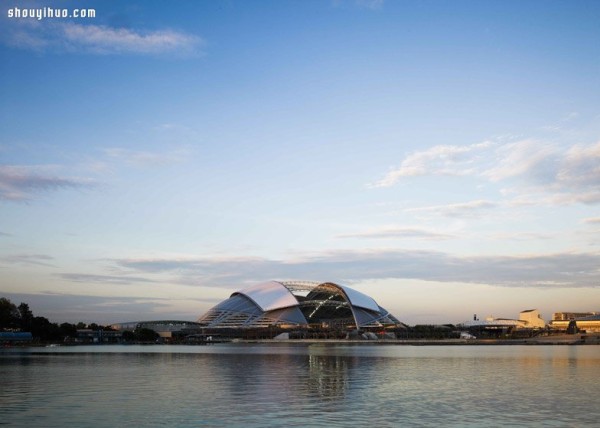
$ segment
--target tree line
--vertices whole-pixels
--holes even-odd
[[[47,318],[39,316],[35,316],[27,303],[21,303],[17,306],[8,299],[3,297],[0,300],[0,331],[17,331],[30,332],[35,340],[44,341],[62,341],[65,337],[76,338],[78,329],[106,330],[113,330],[108,326],[103,326],[95,323],[89,324],[78,322],[77,324],[65,323],[58,324],[50,322]]]

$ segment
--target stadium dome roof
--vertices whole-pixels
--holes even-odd
[[[273,325],[286,326],[301,326],[316,324],[332,327],[379,327],[387,325],[401,325],[400,321],[379,305],[371,297],[348,287],[328,282],[323,283],[291,281],[282,282],[271,281],[265,283],[261,283],[233,293],[230,297],[214,307],[198,319],[198,323],[208,327],[264,327]]]

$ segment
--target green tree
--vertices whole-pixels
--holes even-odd
[[[136,335],[131,331],[125,330],[127,331],[123,331],[122,335],[122,339],[127,342],[132,342],[136,340]]]
[[[17,328],[19,323],[19,312],[17,308],[9,299],[2,297],[0,300],[0,329],[10,329]]]
[[[73,324],[67,323],[61,323],[60,326],[61,335],[63,336],[67,336],[73,338],[77,337],[77,326]]]
[[[153,330],[146,328],[143,328],[135,330],[135,337],[137,341],[144,342],[152,342],[156,341],[159,337],[158,333],[157,333]]]
[[[52,323],[44,317],[34,317],[33,319],[31,332],[32,332],[33,337],[42,341],[59,341],[63,339],[60,327],[56,323]]]
[[[25,303],[21,303],[18,307],[19,317],[19,322],[21,330],[26,331],[31,331],[34,316],[32,312],[29,307],[29,305]]]

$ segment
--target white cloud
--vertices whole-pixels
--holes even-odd
[[[362,232],[338,235],[337,238],[356,238],[379,239],[396,239],[396,238],[435,240],[444,240],[453,238],[452,235],[441,233],[420,228],[396,227],[384,227],[386,228],[374,229]]]
[[[477,166],[476,162],[480,153],[488,150],[494,145],[490,141],[466,146],[443,145],[435,146],[425,151],[412,153],[404,159],[399,167],[388,172],[385,177],[372,185],[372,187],[389,187],[397,183],[402,179],[408,177],[431,175],[452,175],[456,176],[465,175],[472,175],[475,171],[472,169]]]
[[[499,204],[486,200],[477,200],[469,202],[434,206],[405,209],[404,212],[439,215],[450,217],[471,217],[481,215],[481,211],[487,209],[496,207]]]
[[[598,191],[600,187],[600,141],[595,144],[589,145],[576,145],[570,148],[565,154],[556,178],[559,185],[566,186],[576,186],[594,189]]]
[[[538,177],[542,180],[551,178],[551,176],[556,174],[556,170],[555,157],[558,156],[557,149],[551,145],[546,144],[535,140],[523,140],[518,142],[506,144],[497,148],[493,154],[493,167],[482,172],[482,175],[495,182],[510,178],[526,175],[533,177]]]
[[[591,224],[600,224],[600,217],[596,217],[594,218],[587,218],[583,220],[584,223]]]
[[[526,139],[521,141],[500,144],[487,142],[464,146],[436,146],[424,151],[412,153],[404,159],[399,167],[389,172],[371,187],[389,187],[408,177],[425,176],[470,176],[496,183],[506,183],[510,186],[502,190],[503,194],[514,197],[515,203],[537,200],[549,204],[565,204],[580,203],[591,204],[600,203],[600,143],[573,145],[565,148],[539,140]]]
[[[98,54],[130,54],[153,55],[173,54],[178,56],[198,54],[204,43],[202,39],[194,35],[172,30],[164,30],[148,32],[141,32],[125,28],[116,28],[99,25],[84,25],[71,22],[29,21],[24,21],[12,26],[12,31],[4,37],[7,44],[15,48],[38,51],[72,52]]]

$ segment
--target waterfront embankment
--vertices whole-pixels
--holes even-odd
[[[348,344],[383,345],[429,346],[460,345],[470,346],[491,345],[600,345],[600,334],[584,334],[568,335],[562,335],[544,336],[531,338],[515,339],[404,339],[361,340],[337,339],[257,339],[253,340],[245,339],[234,339],[233,342],[238,343],[269,343],[273,344],[280,343],[319,344],[329,344],[333,343]]]

